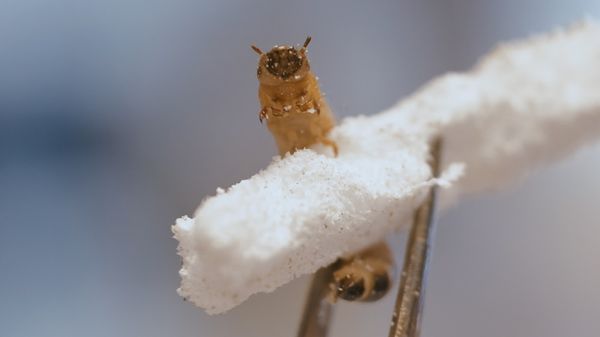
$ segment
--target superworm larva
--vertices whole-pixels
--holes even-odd
[[[252,49],[260,55],[257,70],[259,85],[258,95],[261,106],[259,117],[261,124],[265,119],[269,129],[274,137],[281,156],[319,143],[331,146],[336,157],[338,153],[337,144],[326,136],[334,125],[334,119],[330,109],[321,92],[315,75],[311,72],[306,50],[311,40],[308,36],[302,47],[298,49],[292,46],[276,46],[266,53],[252,44]],[[339,298],[350,301],[374,301],[384,296],[392,285],[393,258],[389,248],[385,242],[381,242],[348,257],[339,259],[334,266],[330,286],[330,298],[334,301]]]
[[[260,121],[266,120],[269,129],[274,137],[281,155],[319,143],[331,146],[336,156],[338,151],[336,143],[328,138],[327,133],[334,127],[334,119],[330,109],[321,92],[315,75],[311,72],[306,50],[312,38],[308,37],[300,49],[291,46],[275,46],[269,52],[265,53],[255,46],[251,48],[260,55],[257,71],[259,86],[258,95],[261,106],[259,117]]]

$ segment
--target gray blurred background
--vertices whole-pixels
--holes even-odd
[[[250,176],[268,164],[276,149],[270,135],[257,121],[256,55],[248,48],[252,42],[265,50],[278,43],[301,43],[309,33],[314,38],[309,50],[313,68],[337,116],[378,113],[442,72],[466,70],[499,41],[521,37],[569,23],[587,14],[600,18],[600,1],[363,1],[187,1],[121,0],[91,1],[63,0],[2,0],[0,8],[0,336],[295,336],[308,278],[298,280],[270,294],[256,296],[227,314],[211,317],[177,297],[179,261],[169,227],[178,216],[192,213],[203,197]],[[596,144],[502,192],[463,201],[440,219],[424,321],[424,336],[596,337],[600,335],[600,179],[600,147]],[[394,295],[372,305],[340,305],[334,321],[332,336],[386,336]],[[404,236],[391,237],[400,258]]]

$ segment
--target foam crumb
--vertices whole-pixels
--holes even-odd
[[[372,117],[358,116],[347,119],[330,134],[339,146],[339,156],[335,159],[322,148],[298,151],[293,155],[275,159],[269,167],[252,177],[226,189],[219,188],[216,195],[205,200],[192,218],[184,216],[172,227],[183,262],[179,294],[212,314],[226,311],[258,292],[269,292],[301,275],[310,273],[344,255],[381,239],[388,233],[409,224],[414,210],[420,204],[432,183],[447,187],[446,200],[457,200],[461,195],[501,186],[554,159],[561,157],[597,137],[600,130],[600,26],[589,19],[564,30],[518,42],[503,44],[483,59],[470,73],[445,75],[431,82],[415,94],[388,110]],[[429,140],[440,133],[444,139],[444,174],[433,179],[427,161]]]

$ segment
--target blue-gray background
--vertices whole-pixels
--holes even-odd
[[[499,41],[521,37],[571,22],[587,14],[600,17],[600,1],[415,1],[194,1],[118,0],[96,1],[58,0],[3,0],[0,4],[0,336],[294,336],[304,296],[306,277],[269,294],[257,296],[225,315],[210,317],[177,296],[179,262],[169,227],[179,215],[191,214],[204,196],[213,193],[217,186],[228,186],[266,166],[276,150],[269,133],[258,123],[255,70],[256,56],[248,47],[253,42],[265,50],[277,43],[301,43],[307,34],[314,36],[309,55],[336,116],[372,114],[390,106],[441,72],[466,69]],[[505,191],[462,202],[441,219],[427,299],[423,336],[596,337],[600,330],[600,180],[600,146],[591,147]],[[333,336],[386,336],[393,295],[374,305],[340,305],[334,324]]]

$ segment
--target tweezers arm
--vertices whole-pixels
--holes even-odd
[[[297,337],[326,337],[329,329],[329,325],[333,310],[333,306],[326,298],[328,290],[329,292],[328,284],[332,273],[331,266],[320,269],[316,272],[311,283],[307,300],[298,332]]]
[[[405,257],[398,294],[394,310],[389,337],[418,337],[420,333],[420,325],[424,299],[424,293],[428,269],[428,263],[434,237],[434,214],[436,203],[437,189],[434,184],[428,193],[426,200],[416,211],[414,221],[407,242]],[[438,138],[432,143],[431,156],[431,163],[432,172],[435,177],[439,176],[442,141]]]

